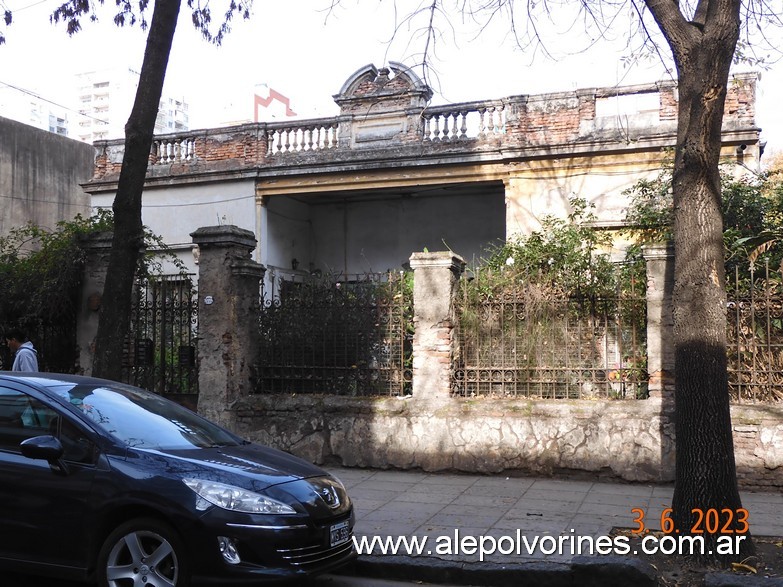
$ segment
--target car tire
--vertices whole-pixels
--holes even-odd
[[[189,583],[189,568],[184,546],[177,533],[170,525],[153,518],[139,518],[124,523],[108,535],[100,551],[98,559],[97,575],[99,587],[129,587],[142,584],[152,587],[186,587]]]

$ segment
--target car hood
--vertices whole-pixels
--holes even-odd
[[[245,445],[181,450],[163,450],[135,449],[142,453],[157,456],[165,460],[167,468],[178,475],[198,475],[199,477],[227,483],[236,483],[236,477],[245,478],[255,490],[261,490],[271,486],[306,478],[326,475],[322,469],[304,460],[282,451],[260,445],[250,443]]]

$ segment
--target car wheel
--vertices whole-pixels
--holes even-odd
[[[131,587],[141,585],[149,587],[184,587],[189,584],[188,567],[184,547],[175,530],[167,524],[151,518],[144,518],[126,522],[111,533],[106,539],[99,554],[98,563],[98,583],[100,587]]]

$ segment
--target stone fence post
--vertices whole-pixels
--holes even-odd
[[[412,346],[413,358],[413,376],[412,381],[413,397],[418,400],[445,399],[449,397],[451,388],[451,376],[450,372],[453,349],[453,334],[454,328],[453,299],[459,278],[465,267],[465,260],[451,252],[413,253],[410,259],[410,265],[414,272],[414,319],[415,329]]]
[[[83,284],[81,289],[76,328],[77,344],[79,352],[79,363],[80,373],[88,376],[92,374],[92,370],[94,354],[94,345],[98,327],[99,313],[108,268],[113,236],[113,232],[101,232],[85,238],[82,243],[86,251],[86,259],[83,271]]]
[[[646,262],[647,286],[647,349],[650,397],[668,399],[673,399],[674,383],[673,307],[672,302],[674,279],[674,247],[668,243],[659,245],[648,245],[643,248],[643,255]]]
[[[191,236],[200,251],[198,288],[199,292],[199,321],[198,336],[199,388],[198,411],[204,416],[229,428],[234,429],[234,415],[231,410],[237,400],[251,392],[255,373],[254,364],[258,357],[258,316],[260,300],[260,284],[265,272],[264,266],[252,260],[251,255],[257,243],[253,232],[231,225],[198,228]]]

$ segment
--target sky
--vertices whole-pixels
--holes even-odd
[[[334,116],[339,112],[333,98],[350,74],[370,63],[380,68],[391,60],[416,66],[423,43],[415,34],[423,19],[395,31],[395,19],[416,9],[422,0],[344,0],[330,11],[330,0],[305,0],[290,1],[256,0],[250,21],[236,20],[221,47],[208,44],[194,30],[184,1],[171,54],[164,93],[189,103],[192,129],[219,126],[228,104],[245,99],[256,85],[265,84],[288,97],[299,118]],[[544,35],[554,60],[520,49],[509,36],[508,20],[497,20],[486,28],[454,15],[451,29],[442,25],[427,80],[436,92],[431,104],[440,104],[597,87],[653,82],[670,78],[659,61],[652,60],[627,67],[623,58],[628,56],[620,29],[615,40],[610,39],[582,52],[588,41],[566,26],[553,25]],[[62,25],[51,25],[48,18],[59,0],[2,0],[14,13],[14,23],[6,29],[6,45],[0,45],[0,86],[10,84],[37,94],[58,104],[75,107],[74,74],[118,65],[140,70],[143,55],[145,34],[137,27],[117,28],[112,21],[110,0],[97,23],[85,22],[79,34],[69,38]],[[769,152],[783,151],[783,110],[776,99],[783,93],[783,63],[761,73],[756,116]]]

